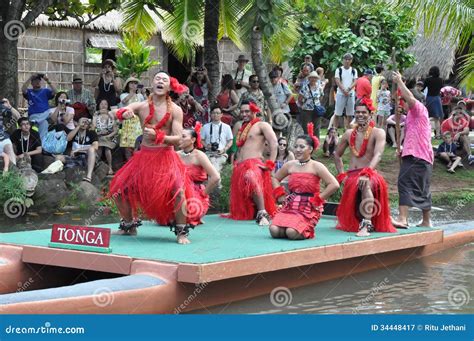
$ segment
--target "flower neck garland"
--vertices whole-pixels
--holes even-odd
[[[252,120],[252,121],[244,123],[239,130],[237,135],[237,139],[236,143],[239,148],[243,146],[246,142],[249,131],[250,131],[254,124],[260,122],[260,118],[256,118]]]
[[[364,135],[364,139],[360,148],[360,150],[357,150],[355,144],[356,144],[356,140],[357,132],[358,125],[355,126],[351,134],[349,143],[352,153],[357,157],[362,157],[365,155],[367,148],[369,139],[375,124],[372,120],[369,124],[369,126]]]
[[[150,122],[154,117],[155,112],[155,108],[153,102],[151,95],[148,101],[149,103],[149,115],[145,119],[144,124],[145,126],[149,125],[155,130],[156,134],[155,144],[162,144],[164,141],[166,135],[164,131],[161,130],[169,120],[171,116],[171,100],[169,96],[166,97],[167,103],[167,111],[161,120],[157,124],[153,126]]]

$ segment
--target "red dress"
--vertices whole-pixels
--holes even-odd
[[[387,184],[384,179],[377,171],[364,168],[348,171],[344,184],[342,196],[336,213],[338,221],[337,229],[349,232],[358,232],[360,222],[363,218],[360,213],[360,209],[368,210],[373,209],[371,221],[376,232],[397,232],[391,223]],[[373,207],[366,205],[362,199],[358,186],[359,177],[363,175],[369,177],[374,198],[374,203]]]
[[[292,173],[289,177],[288,186],[291,193],[286,198],[285,203],[281,210],[276,214],[272,221],[272,224],[283,228],[293,228],[307,239],[314,238],[314,231],[323,211],[322,201],[317,205],[311,202],[311,197],[319,198],[320,188],[320,178],[314,174],[308,173]]]
[[[276,211],[275,201],[273,197],[273,191],[270,171],[262,169],[265,165],[261,159],[254,158],[235,163],[231,179],[230,196],[230,211],[229,218],[237,220],[253,220],[256,216],[256,207],[253,200],[253,195],[256,193],[262,194],[264,198],[265,209],[270,216],[274,215]]]
[[[197,165],[193,164],[187,164],[186,167],[188,176],[192,182],[192,192],[191,197],[187,197],[187,222],[192,225],[197,225],[202,224],[201,218],[207,213],[209,206],[209,196],[205,192],[205,187],[203,182],[207,180],[207,174],[202,166]]]

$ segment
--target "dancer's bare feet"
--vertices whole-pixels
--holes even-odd
[[[395,228],[404,229],[408,229],[409,227],[408,223],[406,222],[401,222],[397,220],[395,220],[392,216],[391,219],[392,224]]]
[[[271,222],[270,221],[270,217],[266,210],[261,210],[257,212],[257,214],[256,221],[259,226],[269,226]]]
[[[177,238],[177,243],[180,244],[189,244],[191,243],[189,239],[188,239],[186,235],[178,235]]]
[[[371,233],[374,229],[372,224],[370,220],[363,219],[360,224],[358,233],[355,235],[358,237],[365,237],[370,236],[370,231]]]

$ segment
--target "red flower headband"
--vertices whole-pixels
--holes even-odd
[[[202,125],[200,121],[196,122],[194,129],[197,136],[196,141],[196,146],[198,149],[202,149],[203,147],[201,139],[201,131]]]
[[[314,149],[316,151],[319,146],[320,142],[318,138],[315,136],[314,135],[314,124],[312,123],[308,123],[307,126],[308,135],[310,136],[313,141]]]
[[[260,113],[261,111],[261,109],[253,102],[249,102],[249,106],[252,113]]]
[[[171,90],[179,95],[188,90],[188,87],[184,85],[179,83],[179,82],[176,78],[172,77],[170,77],[170,88]]]
[[[373,103],[371,99],[366,97],[361,98],[363,99],[358,100],[360,101],[355,105],[362,105],[367,107],[370,112],[372,112],[376,109],[373,107]]]

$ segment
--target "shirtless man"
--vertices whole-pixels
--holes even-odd
[[[386,138],[384,130],[376,127],[371,118],[373,108],[371,99],[363,98],[355,104],[355,114],[356,124],[353,129],[348,129],[343,135],[337,147],[335,154],[335,163],[339,182],[345,181],[342,197],[337,212],[338,223],[337,228],[348,232],[357,232],[357,236],[369,236],[371,231],[382,232],[397,232],[391,224],[387,186],[383,177],[375,171],[383,153]],[[347,147],[351,149],[351,157],[348,174],[344,173],[342,157]]]
[[[242,101],[240,110],[243,121],[237,135],[237,143],[238,151],[231,180],[230,199],[230,218],[238,220],[251,220],[256,218],[258,225],[270,225],[270,216],[273,216],[276,210],[271,180],[271,172],[274,167],[274,161],[277,155],[277,139],[270,124],[261,121],[256,116],[260,109],[255,103],[247,101]],[[267,141],[270,149],[270,159],[264,163],[264,159],[263,155],[265,147],[265,141]]]
[[[180,107],[173,103],[169,95],[170,89],[178,93],[184,90],[183,86],[165,72],[157,72],[153,79],[152,96],[145,102],[132,103],[128,106],[117,111],[116,115],[119,120],[129,119],[137,115],[140,119],[143,130],[143,139],[140,151],[133,156],[128,163],[117,172],[110,186],[110,194],[117,204],[122,219],[119,229],[119,234],[136,234],[136,229],[140,224],[137,218],[137,210],[141,209],[144,215],[162,225],[170,225],[177,237],[177,242],[181,244],[189,244],[188,233],[189,227],[186,223],[186,199],[184,194],[190,185],[185,176],[185,167],[181,160],[174,150],[173,146],[177,146],[180,142],[182,131],[183,113]]]

